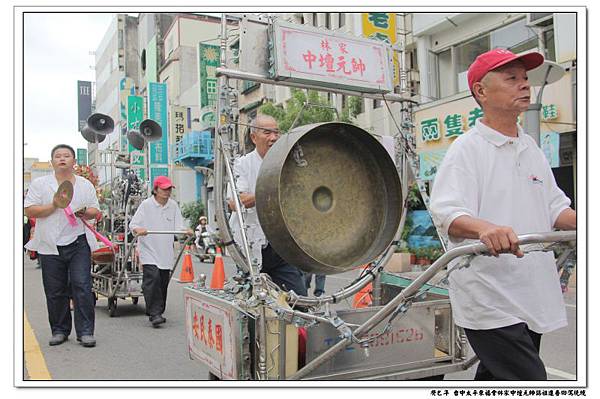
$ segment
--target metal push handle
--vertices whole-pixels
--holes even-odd
[[[405,288],[393,299],[353,332],[352,336],[356,338],[360,338],[378,324],[395,311],[398,306],[405,302],[411,297],[441,269],[454,259],[466,255],[473,255],[488,254],[489,252],[485,244],[481,243],[475,243],[456,247],[450,250],[443,255],[415,280]],[[527,234],[518,236],[519,245],[551,243],[576,241],[576,231],[555,231],[557,232]],[[352,343],[352,337],[344,337],[344,338],[294,374],[289,378],[292,380],[298,380],[308,375],[322,364],[335,356],[337,352],[341,351],[347,346]],[[529,250],[543,250],[543,248],[537,247]]]

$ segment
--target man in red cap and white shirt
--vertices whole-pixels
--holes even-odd
[[[163,316],[166,307],[167,291],[170,275],[174,260],[174,234],[152,234],[148,235],[148,231],[185,231],[189,235],[193,235],[193,231],[185,226],[179,207],[175,201],[169,198],[174,187],[169,177],[160,176],[154,179],[152,197],[148,198],[141,203],[130,222],[129,227],[139,237],[138,242],[140,261],[143,266],[143,276],[142,289],[146,306],[146,313],[154,328],[167,321]]]
[[[456,139],[447,152],[436,176],[431,197],[431,210],[434,222],[448,235],[451,249],[466,239],[479,240],[487,246],[493,257],[483,256],[474,258],[469,267],[456,270],[450,274],[450,298],[456,324],[464,328],[470,343],[480,360],[475,380],[547,380],[545,367],[539,355],[541,335],[567,325],[566,313],[553,253],[532,252],[524,256],[518,244],[517,234],[548,232],[554,229],[576,229],[576,212],[569,207],[570,201],[557,186],[550,167],[544,155],[533,139],[517,123],[517,118],[530,105],[530,87],[526,72],[542,64],[544,57],[536,52],[518,56],[507,50],[496,49],[480,55],[469,68],[467,76],[470,89],[475,100],[482,108],[484,115],[471,130]]]

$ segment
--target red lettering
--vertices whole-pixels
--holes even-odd
[[[199,331],[198,317],[196,312],[194,312],[193,322],[192,327],[194,337],[198,340],[199,338],[198,329]]]
[[[309,50],[307,50],[307,53],[303,54],[303,57],[304,61],[308,63],[309,70],[310,69],[312,69],[312,63],[316,61],[316,55],[315,55]]]
[[[221,353],[223,353],[223,349],[222,340],[223,339],[222,334],[222,327],[220,324],[216,324],[215,328],[216,342],[216,350]]]
[[[325,39],[321,41],[321,47],[323,50],[330,51],[331,49],[330,45],[329,44],[327,39]]]
[[[326,66],[326,71],[329,72],[336,72],[333,65],[335,60],[331,54],[327,53],[324,57],[321,53],[319,59],[320,64],[319,66],[321,67]]]
[[[215,341],[214,343],[214,339],[212,331],[212,319],[209,319],[208,324],[208,344],[211,349],[213,348]]]
[[[345,54],[348,54],[348,51],[346,49],[347,44],[342,42],[343,43],[339,43],[339,48],[341,52],[341,53]]]
[[[337,62],[338,67],[337,71],[338,71],[342,70],[344,74],[349,75],[353,74],[351,70],[346,70],[346,61],[344,56],[339,56],[338,59],[338,64]]]
[[[355,58],[352,58],[352,71],[355,72],[360,72],[361,76],[363,76],[363,73],[366,69],[366,67],[361,58],[360,57],[357,61]]]
[[[206,344],[207,342],[205,332],[205,320],[204,315],[201,315],[200,320],[200,341],[204,342]]]

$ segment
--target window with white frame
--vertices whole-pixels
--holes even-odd
[[[437,98],[443,98],[463,91],[468,90],[467,77],[467,70],[478,55],[495,48],[504,48],[518,54],[536,49],[538,45],[538,36],[532,28],[526,25],[526,19],[522,19],[508,25],[489,32],[465,42],[459,43],[436,53],[436,63],[434,67],[437,73]]]

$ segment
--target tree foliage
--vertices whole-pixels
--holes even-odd
[[[205,209],[204,205],[202,201],[198,200],[199,201],[190,202],[183,205],[181,209],[182,215],[184,218],[188,220],[190,228],[194,230],[198,225],[200,216],[205,215]]]
[[[281,132],[288,132],[302,109],[302,114],[299,120],[296,122],[295,127],[313,123],[327,122],[336,120],[336,112],[331,107],[332,103],[323,97],[315,90],[308,90],[308,95],[304,90],[296,89],[291,89],[291,98],[286,101],[285,106],[281,104],[274,104],[270,102],[263,104],[259,109],[260,113],[272,116],[278,121]],[[347,105],[342,111],[340,115],[340,121],[350,123],[360,112],[360,103],[362,99],[358,97],[348,97]],[[312,105],[303,105],[307,102]]]

